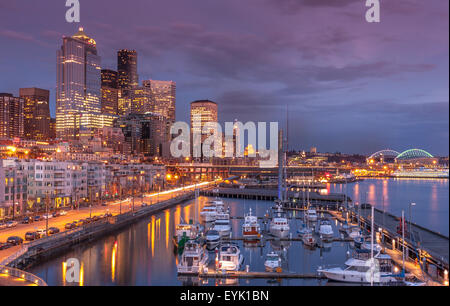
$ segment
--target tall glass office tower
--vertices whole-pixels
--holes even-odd
[[[99,116],[101,112],[101,58],[97,55],[96,42],[85,34],[81,26],[78,32],[74,35],[70,37],[63,37],[63,43],[60,50],[57,51],[57,77],[56,100],[56,133],[58,138],[66,140],[74,139],[78,139],[81,131],[101,127],[103,124],[104,119]]]

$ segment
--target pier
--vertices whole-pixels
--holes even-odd
[[[262,271],[264,272],[228,271],[209,271],[198,274],[200,278],[256,278],[271,279],[269,278],[278,279],[284,278],[287,279],[292,278],[301,279],[325,279],[325,277],[320,275],[316,273],[304,273],[282,272],[270,272]]]
[[[273,201],[278,198],[278,193],[277,189],[237,188],[218,187],[213,189],[208,189],[201,191],[201,194],[207,196],[230,198],[247,199]],[[346,196],[343,194],[333,194],[323,195],[317,192],[309,192],[309,201],[311,205],[337,209],[338,207],[343,205],[346,201]],[[289,199],[291,199],[291,206],[296,207],[300,206],[303,198],[306,199],[306,192],[304,195],[301,190],[289,190],[287,193]],[[348,203],[353,201],[347,196]]]
[[[400,222],[399,217],[376,208],[374,210],[374,228],[378,238],[377,239],[385,248],[386,252],[391,255],[395,259],[402,250],[404,243],[405,249],[405,258],[410,261],[409,266],[410,270],[415,271],[420,271],[424,272],[430,277],[443,282],[448,276],[445,275],[449,268],[448,260],[449,256],[449,237],[423,227],[414,223],[411,224],[411,235],[405,233],[405,240],[402,244],[402,235],[397,232],[397,226]],[[370,231],[371,223],[371,212],[370,208],[360,208],[360,221],[361,227],[365,230]],[[349,220],[354,223],[358,223],[358,212],[351,209]],[[340,212],[330,211],[332,215],[342,222],[344,218]],[[407,221],[407,228],[409,231],[409,222]]]

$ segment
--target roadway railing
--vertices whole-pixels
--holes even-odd
[[[39,277],[31,273],[15,268],[8,267],[1,265],[0,266],[0,273],[6,274],[6,275],[27,281],[34,284],[38,286],[47,286],[47,283]]]
[[[6,258],[1,262],[0,261],[0,266],[6,266],[24,254],[28,251],[28,245],[22,245],[21,249],[20,249],[16,252],[12,254]]]

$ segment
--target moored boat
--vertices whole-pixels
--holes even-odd
[[[330,221],[325,219],[320,222],[319,231],[320,235],[323,240],[330,240],[332,239],[334,234],[331,223]]]
[[[244,222],[242,226],[242,234],[244,238],[259,238],[261,229],[256,216],[254,216],[253,217],[251,208],[250,207],[249,213],[245,215]]]
[[[281,260],[280,256],[277,253],[273,252],[269,252],[271,253],[267,254],[266,260],[264,264],[266,271],[271,272],[276,271],[280,271],[281,269]]]
[[[238,271],[241,267],[244,259],[239,248],[236,244],[228,243],[220,246],[218,256],[218,267],[220,270],[233,271]]]
[[[209,249],[213,249],[218,246],[220,242],[220,237],[221,239],[219,232],[215,230],[208,230],[205,235],[205,239],[207,246]]]
[[[186,243],[179,263],[177,266],[177,272],[180,274],[197,274],[203,270],[207,266],[208,262],[208,254],[202,246],[198,242],[191,240]]]

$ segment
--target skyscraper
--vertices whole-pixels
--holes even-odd
[[[116,127],[121,128],[125,137],[125,140],[129,145],[132,154],[143,154],[144,156],[155,157],[168,156],[169,152],[169,144],[166,138],[167,133],[166,129],[167,125],[166,123],[167,119],[165,117],[151,113],[142,113],[144,114],[131,113],[126,116],[120,117],[116,122]]]
[[[146,80],[142,82],[144,87],[150,88],[151,92],[153,96],[154,104],[152,111],[153,112],[162,116],[166,117],[171,123],[175,123],[175,116],[176,94],[176,83],[172,81]]]
[[[24,114],[24,137],[28,139],[45,141],[50,139],[50,119],[49,96],[49,91],[44,89],[34,88],[20,88],[20,97],[24,99],[24,106],[23,110]]]
[[[194,133],[201,134],[203,126],[208,122],[218,122],[218,108],[217,103],[209,100],[199,100],[191,102],[190,116],[191,122],[191,143],[193,147],[195,141],[193,138]],[[207,135],[201,135],[201,143],[203,144],[204,140],[209,136]],[[196,150],[200,150],[199,155],[201,155],[203,160],[203,154],[201,147]],[[195,156],[194,148],[192,148],[192,154]]]
[[[118,51],[118,60],[117,64],[118,72],[118,85],[119,89],[123,91],[124,95],[127,95],[128,91],[129,90],[138,86],[139,84],[139,80],[137,72],[137,52],[134,50],[128,50],[124,49]]]
[[[101,110],[103,114],[107,114],[116,115],[118,114],[118,73],[115,71],[106,69],[102,69],[101,72]]]
[[[11,94],[7,93],[0,93],[0,138],[6,138],[23,137],[24,131],[24,118],[23,114],[24,104],[24,98],[15,97]]]
[[[80,129],[90,129],[100,127],[101,123],[98,120],[101,113],[101,75],[100,66],[101,58],[97,55],[96,42],[85,34],[81,26],[78,32],[71,37],[63,37],[63,43],[61,47],[57,52],[57,76],[56,99],[56,129],[57,137],[63,139],[78,139],[80,133]]]
[[[154,104],[154,99],[150,89],[146,87],[136,87],[130,90],[130,102],[131,100],[130,106],[129,113],[137,114],[141,114],[151,112],[153,112]]]

